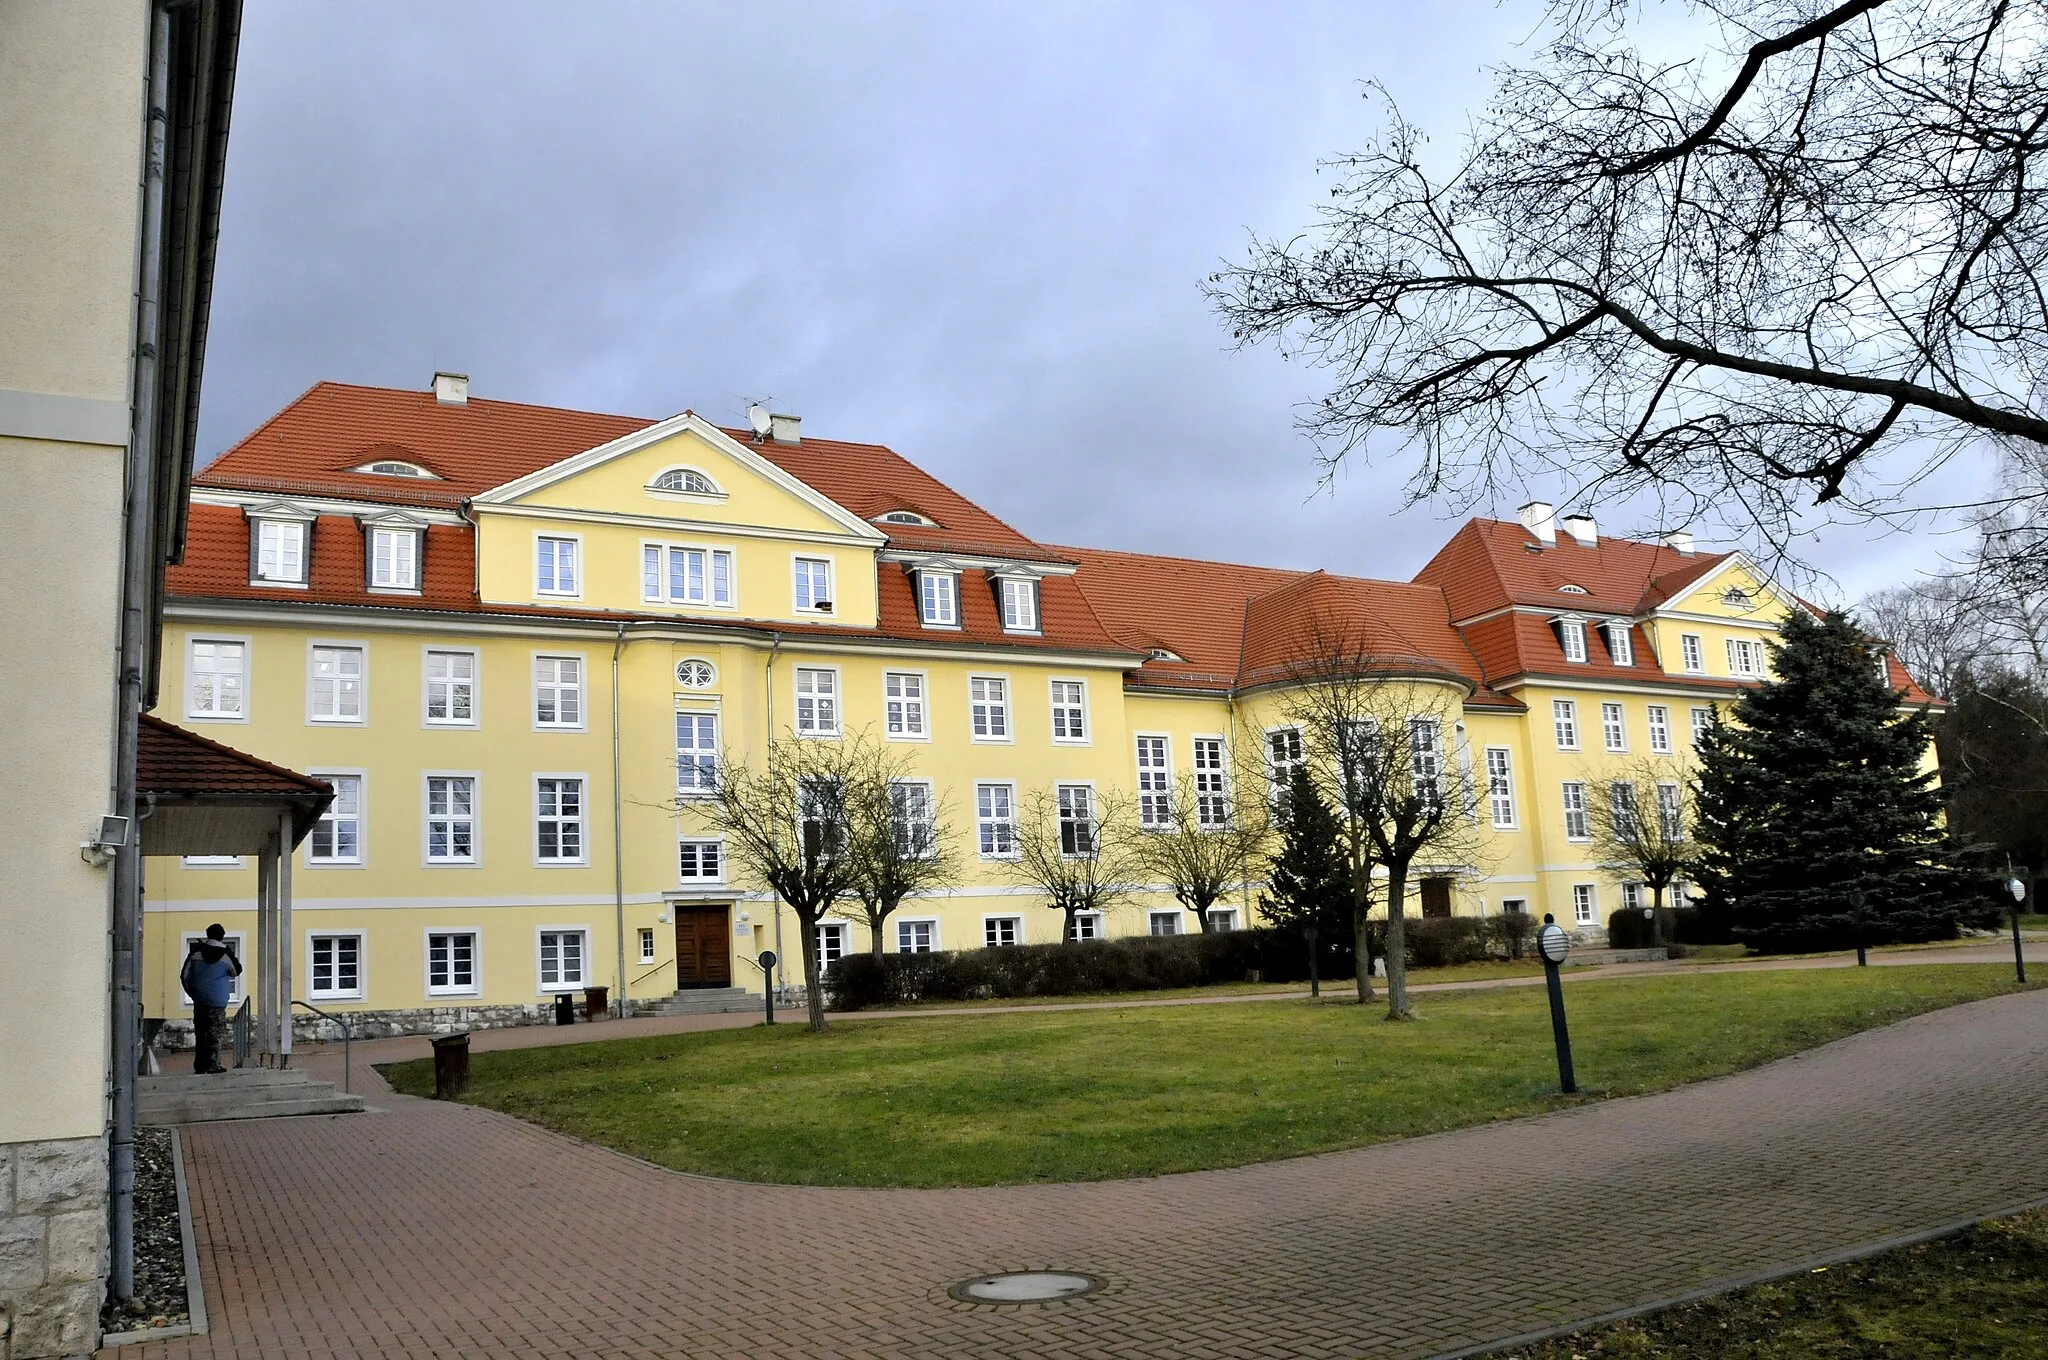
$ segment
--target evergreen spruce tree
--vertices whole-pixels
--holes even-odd
[[[1922,768],[1932,732],[1926,712],[1900,713],[1898,692],[1880,677],[1877,652],[1868,638],[1839,612],[1819,619],[1797,610],[1786,621],[1772,661],[1773,678],[1744,694],[1734,706],[1732,722],[1715,722],[1701,738],[1695,824],[1706,916],[1726,919],[1736,939],[1763,953],[1846,947],[1854,941],[1855,918],[1848,899],[1852,889],[1865,892],[1866,938],[1870,944],[1951,938],[1962,924],[1983,920],[1989,903],[1984,874],[1944,831],[1935,774]]]
[[[1292,770],[1287,790],[1274,815],[1282,840],[1271,861],[1267,894],[1261,897],[1262,915],[1277,928],[1298,932],[1309,925],[1317,928],[1319,965],[1324,977],[1343,977],[1356,965],[1350,891],[1345,865],[1338,847],[1338,819],[1301,765]]]

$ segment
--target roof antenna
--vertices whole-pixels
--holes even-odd
[[[770,398],[760,401],[750,402],[747,408],[747,418],[750,426],[754,432],[756,443],[762,442],[771,431],[771,416],[768,404]]]

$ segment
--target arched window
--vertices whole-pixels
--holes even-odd
[[[889,524],[933,526],[935,522],[916,512],[905,510],[893,510],[877,517],[877,522]]]
[[[423,479],[436,479],[434,474],[415,464],[396,460],[379,460],[354,469],[360,473],[387,476]]]
[[[719,495],[718,487],[705,474],[694,469],[682,468],[672,468],[661,473],[650,486],[656,490],[705,495]]]

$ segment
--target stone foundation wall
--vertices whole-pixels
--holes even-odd
[[[90,1138],[0,1144],[0,1360],[88,1355],[98,1347],[100,1314],[108,1265],[107,1215],[108,1173],[104,1140]]]
[[[415,1035],[438,1035],[466,1031],[553,1023],[554,1005],[552,1001],[528,1004],[455,1005],[402,1009],[339,1012],[347,1017],[353,1038],[358,1040]],[[340,1027],[320,1016],[299,1012],[293,1018],[294,1044],[339,1041]],[[194,1025],[190,1019],[167,1020],[159,1031],[154,1046],[161,1051],[189,1050],[194,1044]],[[581,994],[576,997],[577,1022],[584,1023]]]

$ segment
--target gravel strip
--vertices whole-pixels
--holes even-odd
[[[109,1332],[174,1327],[188,1322],[184,1255],[175,1182],[171,1129],[147,1127],[135,1131],[134,1272],[135,1302],[126,1310],[110,1301],[102,1321]]]

